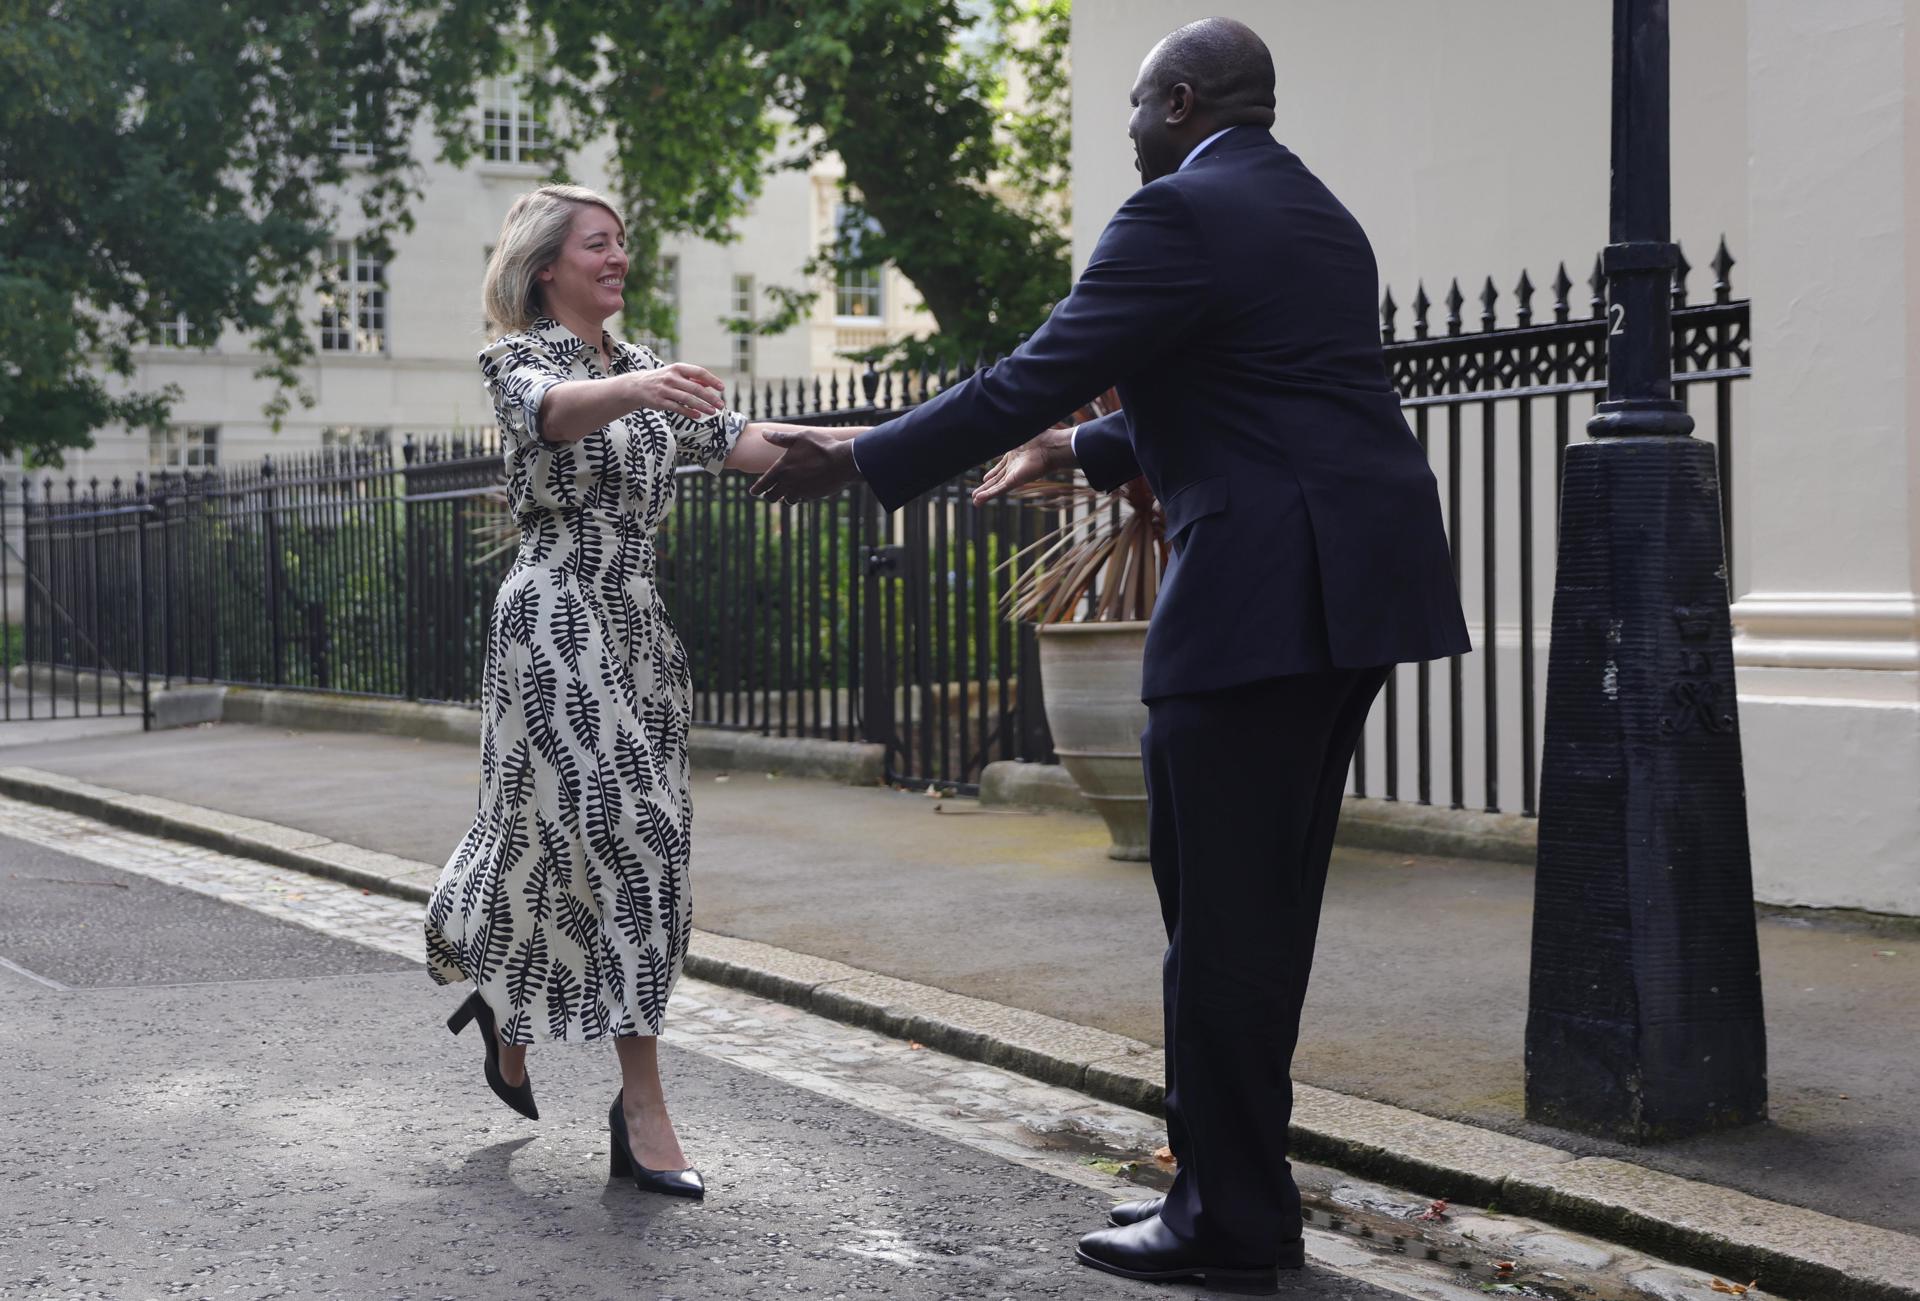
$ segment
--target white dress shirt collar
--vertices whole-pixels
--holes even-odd
[[[1208,147],[1233,128],[1229,127],[1215,132],[1197,145],[1186,157],[1177,170],[1184,170],[1198,158]]]

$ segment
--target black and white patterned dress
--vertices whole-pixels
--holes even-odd
[[[603,377],[595,351],[557,322],[542,317],[528,330],[499,338],[479,358],[502,432],[509,504],[522,532],[519,553],[493,604],[482,694],[481,786],[477,816],[442,871],[427,909],[426,936],[431,975],[439,984],[475,979],[509,1042],[583,1041],[659,1033],[691,932],[688,725],[691,701],[690,666],[654,583],[654,533],[671,507],[675,465],[695,464],[717,473],[746,422],[731,411],[700,421],[650,410],[632,413],[574,443],[542,441],[537,418],[542,397],[557,382]],[[615,374],[661,366],[651,351],[604,339]]]

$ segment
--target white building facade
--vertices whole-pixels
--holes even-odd
[[[138,389],[175,385],[182,395],[165,432],[103,428],[92,449],[71,452],[53,478],[108,486],[144,471],[244,464],[332,445],[379,444],[485,429],[494,421],[473,359],[485,340],[479,299],[482,272],[513,198],[549,178],[543,130],[508,79],[479,96],[488,148],[463,168],[427,161],[424,191],[414,208],[415,230],[394,237],[392,258],[378,263],[363,257],[347,228],[339,233],[330,283],[315,288],[311,317],[316,352],[302,376],[316,404],[292,407],[276,432],[264,412],[273,385],[252,375],[262,360],[235,331],[205,339],[180,322],[138,353]],[[729,244],[672,237],[663,242],[663,273],[678,314],[677,338],[650,341],[669,358],[703,364],[732,385],[849,372],[854,365],[839,355],[933,329],[910,283],[893,268],[823,280],[809,319],[778,335],[735,332],[728,321],[770,314],[769,287],[802,288],[804,264],[833,239],[845,178],[839,159],[828,157],[805,171],[777,170]],[[612,194],[605,145],[568,161],[576,181]],[[434,158],[436,144],[425,124],[416,135],[416,157]],[[350,158],[356,150],[350,132],[341,132],[338,145]]]
[[[1751,298],[1753,374],[1736,397],[1732,595],[1756,893],[1771,902],[1920,914],[1920,345],[1920,0],[1692,0],[1672,6],[1673,230],[1696,267],[1704,267],[1722,234],[1737,259],[1736,295]],[[1178,24],[1216,13],[1241,18],[1267,39],[1279,72],[1277,137],[1303,157],[1360,219],[1403,308],[1421,280],[1436,301],[1456,275],[1470,300],[1486,275],[1506,294],[1525,268],[1543,286],[1563,259],[1579,282],[1607,237],[1611,6],[1584,0],[1366,0],[1077,0],[1073,13],[1075,257],[1082,266],[1105,220],[1137,183],[1125,130],[1128,89],[1146,50]],[[1543,684],[1553,575],[1550,519],[1535,578],[1534,637]],[[1490,653],[1507,656],[1519,633],[1507,598]],[[1470,568],[1462,592],[1479,643],[1481,592]],[[1520,751],[1510,716],[1502,716],[1501,763]],[[1466,681],[1477,682],[1484,646],[1467,659]],[[1382,720],[1376,710],[1371,756],[1379,763]]]

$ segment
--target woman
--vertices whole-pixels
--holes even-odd
[[[509,505],[522,531],[519,555],[494,600],[482,694],[481,789],[477,816],[444,868],[428,907],[426,930],[431,976],[441,984],[473,979],[477,988],[448,1022],[455,1034],[477,1019],[486,1038],[486,1079],[514,1110],[538,1119],[525,1064],[526,1044],[614,1040],[623,1080],[609,1117],[613,1172],[653,1191],[699,1199],[705,1186],[684,1156],[665,1104],[655,1047],[691,932],[688,732],[691,698],[689,664],[655,587],[653,534],[671,509],[675,466],[764,472],[781,454],[762,435],[793,426],[753,423],[724,408],[720,382],[698,365],[665,365],[647,349],[615,341],[601,325],[622,307],[627,261],[624,221],[606,198],[580,187],[549,185],[513,203],[487,269],[482,297],[495,339],[478,358],[502,431]]]

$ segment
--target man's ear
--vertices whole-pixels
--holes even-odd
[[[1169,90],[1169,104],[1165,120],[1168,125],[1180,125],[1192,115],[1195,105],[1195,95],[1192,87],[1185,83],[1177,83]]]

